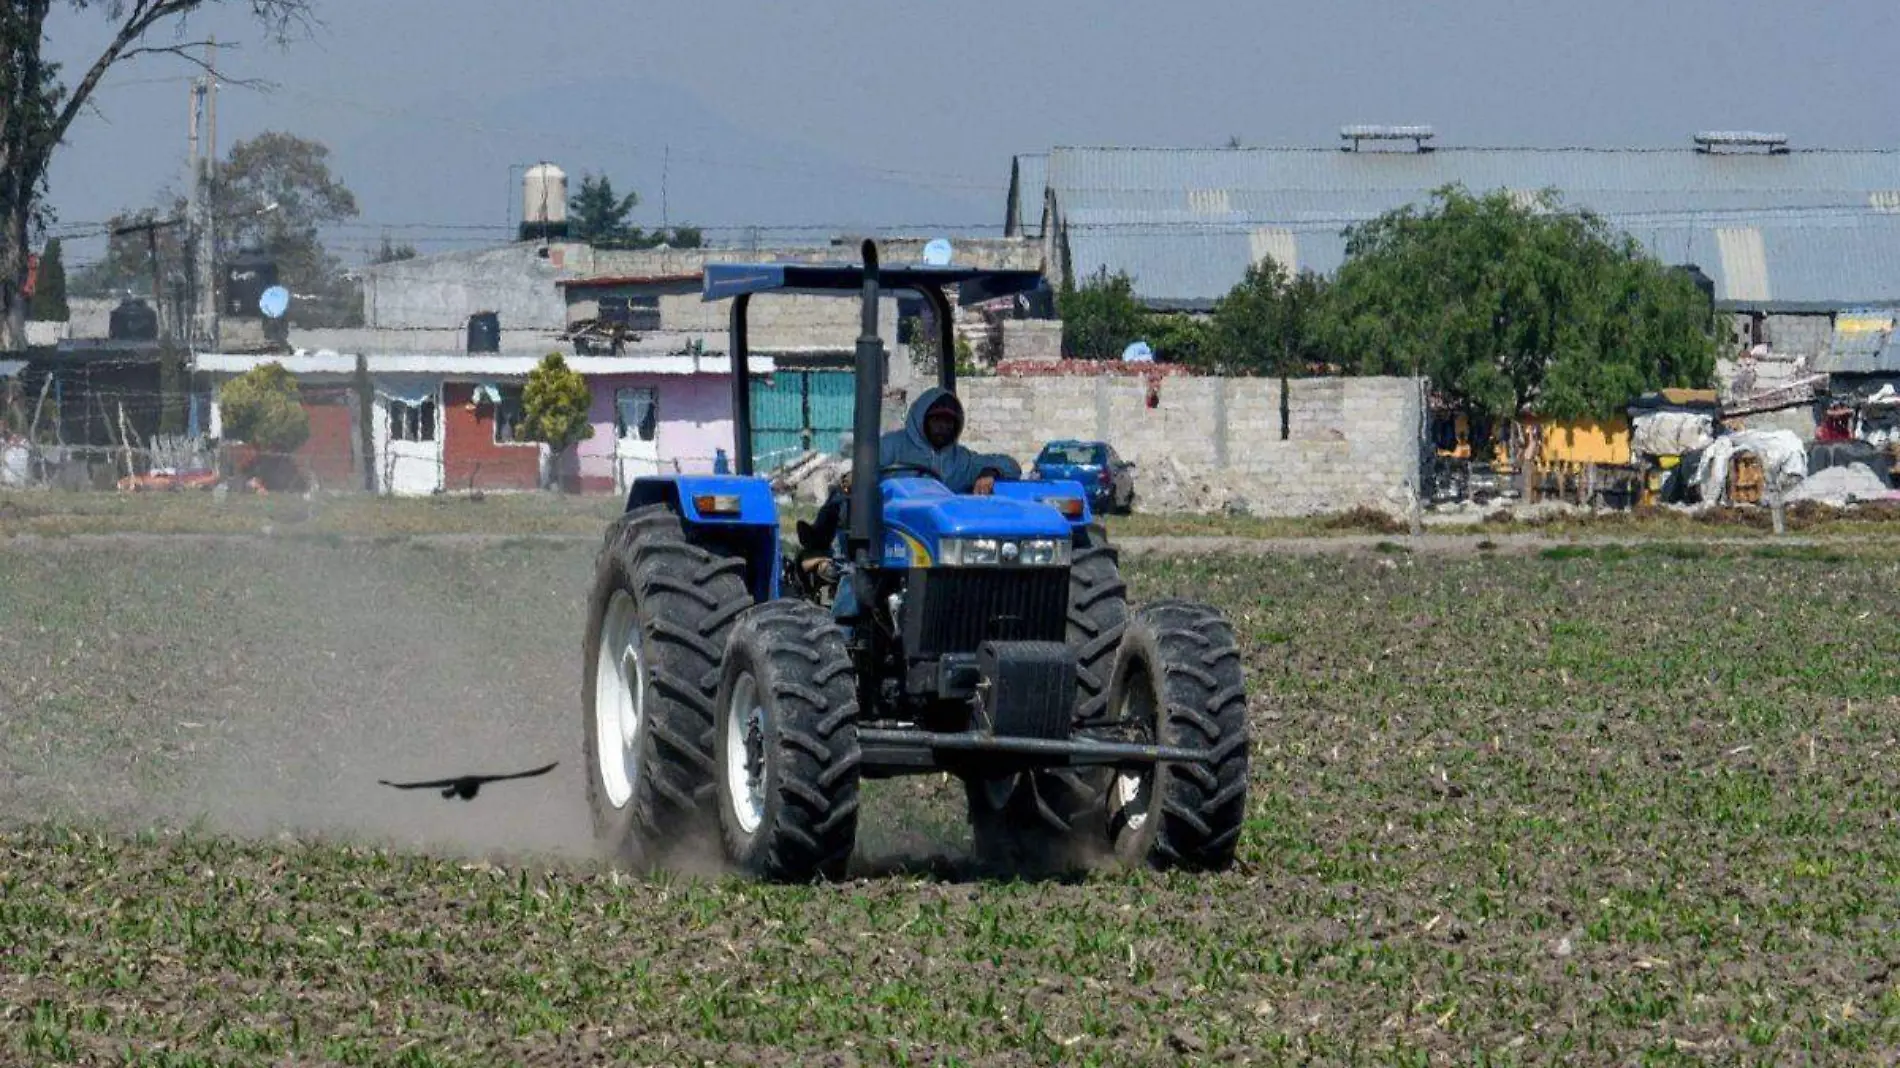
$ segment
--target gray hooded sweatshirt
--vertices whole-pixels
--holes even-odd
[[[953,493],[964,494],[971,492],[978,477],[985,470],[993,471],[1001,478],[1012,480],[1020,478],[1021,467],[1013,458],[1002,454],[978,454],[954,440],[946,448],[939,450],[932,447],[925,433],[925,415],[941,399],[946,399],[955,410],[958,438],[963,430],[963,408],[956,396],[938,387],[930,387],[911,404],[904,429],[887,432],[880,437],[879,468],[897,463],[914,464],[932,471]]]

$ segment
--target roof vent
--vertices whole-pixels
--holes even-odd
[[[1702,153],[1712,153],[1724,148],[1766,148],[1769,154],[1785,154],[1789,151],[1787,134],[1750,131],[1703,131],[1694,135],[1695,150]]]
[[[1430,125],[1347,125],[1340,128],[1341,141],[1350,141],[1350,146],[1342,145],[1342,151],[1358,151],[1362,141],[1380,141],[1411,140],[1418,151],[1425,152],[1432,149],[1424,143],[1436,135]]]

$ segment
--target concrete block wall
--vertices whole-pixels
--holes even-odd
[[[1026,320],[1003,320],[1001,324],[1002,350],[1000,358],[1004,360],[1029,360],[1041,362],[1058,362],[1061,358],[1061,322],[1057,320]]]
[[[1423,380],[1392,377],[1296,379],[1291,382],[1284,440],[1277,379],[1168,376],[1154,383],[1154,406],[1149,406],[1150,384],[1144,377],[1107,375],[1094,377],[966,378],[958,384],[968,417],[964,441],[974,449],[1005,452],[1026,464],[1049,439],[1071,437],[1108,439],[1125,458],[1136,462],[1138,494],[1147,470],[1166,467],[1190,477],[1210,479],[1231,488],[1257,515],[1295,515],[1333,513],[1363,506],[1399,513],[1417,487],[1426,448]]]

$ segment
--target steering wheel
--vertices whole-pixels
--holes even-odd
[[[879,472],[880,479],[893,473],[907,471],[914,472],[921,477],[941,481],[941,477],[933,470],[920,464],[900,461],[881,466]]]

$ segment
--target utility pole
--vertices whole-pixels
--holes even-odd
[[[144,222],[125,225],[115,228],[111,231],[112,236],[122,236],[143,232],[147,238],[152,274],[153,309],[159,318],[161,337],[176,336],[177,323],[171,332],[165,331],[161,264],[159,260],[155,234],[158,229],[184,225],[188,220],[181,218],[168,219],[152,219]]]
[[[190,205],[187,216],[196,230],[198,248],[192,258],[196,268],[193,272],[195,303],[191,341],[215,349],[219,346],[219,314],[216,279],[216,248],[214,191],[217,159],[216,112],[217,78],[216,74],[217,46],[214,38],[206,42],[205,73],[192,82]],[[202,146],[199,135],[201,118],[204,134]]]

